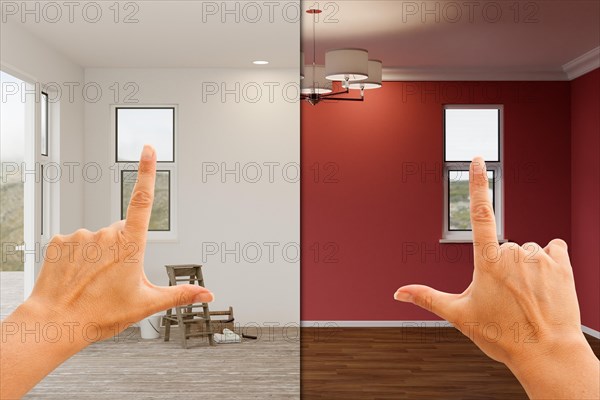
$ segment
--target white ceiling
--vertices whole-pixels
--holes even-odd
[[[246,6],[243,1],[202,1],[139,0],[135,1],[120,1],[119,13],[115,24],[114,1],[95,1],[102,6],[102,15],[96,23],[87,22],[84,16],[91,20],[97,17],[94,6],[89,6],[84,15],[83,6],[92,2],[78,2],[72,13],[74,22],[69,22],[69,11],[64,2],[52,2],[59,5],[62,15],[58,22],[51,22],[57,13],[54,8],[43,9],[40,1],[28,2],[29,9],[33,9],[38,2],[40,21],[35,22],[35,15],[23,15],[21,2],[10,2],[19,5],[19,9],[15,15],[9,15],[7,23],[20,24],[42,40],[76,63],[84,67],[146,67],[150,68],[187,67],[210,67],[243,68],[253,67],[252,60],[270,60],[268,68],[297,68],[299,56],[299,7],[297,1],[286,0],[270,8],[257,1],[259,8]],[[130,15],[139,22],[125,23],[125,18]],[[235,11],[227,14],[226,9]]]
[[[326,49],[345,47],[359,47],[369,49],[370,58],[383,60],[387,76],[439,79],[455,77],[481,79],[488,77],[503,79],[537,76],[541,77],[564,78],[563,65],[600,45],[600,0],[548,0],[544,1],[506,0],[453,1],[348,0],[326,1],[317,3],[307,1],[302,3],[302,11],[318,3],[324,10],[317,25],[317,63],[322,63]],[[301,28],[297,22],[298,2],[293,0],[270,2],[218,1],[163,1],[144,0],[133,2],[122,1],[118,23],[114,23],[113,1],[102,1],[103,15],[98,23],[85,22],[81,6],[73,12],[75,23],[70,23],[64,5],[62,18],[55,24],[42,19],[37,23],[32,16],[9,16],[7,22],[20,24],[73,61],[85,67],[221,67],[242,68],[251,67],[252,60],[265,59],[271,62],[267,68],[297,68],[300,30],[307,63],[312,62],[312,20],[307,14]],[[122,23],[125,16],[134,10],[137,23]],[[248,2],[258,5],[262,15],[257,22],[251,22],[258,9],[247,6]],[[230,10],[238,8],[238,14],[223,14],[224,5]],[[493,22],[498,10],[502,13],[497,22]],[[125,7],[126,2],[136,4],[137,11],[131,6]]]
[[[563,65],[600,45],[600,0],[564,0],[528,1],[524,0],[464,1],[369,1],[343,0],[324,4],[321,18],[316,25],[317,47],[317,63],[323,63],[325,50],[334,48],[355,47],[368,49],[370,59],[382,59],[388,80],[391,75],[409,78],[417,77],[442,79],[456,77],[466,80],[470,77],[507,79],[523,77],[566,77],[562,69]],[[309,16],[302,24],[302,35],[306,64],[312,63],[312,20]],[[495,23],[497,9],[502,13]],[[471,10],[466,4],[473,4]]]

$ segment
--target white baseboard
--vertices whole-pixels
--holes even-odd
[[[600,332],[598,331],[583,325],[582,326],[582,330],[584,333],[596,338],[596,339],[600,339]]]
[[[331,328],[340,327],[371,327],[375,328],[380,327],[449,327],[453,326],[449,322],[441,320],[432,321],[403,320],[405,321],[301,321],[301,327],[333,327]]]
[[[406,320],[404,321],[301,321],[301,327],[308,327],[331,328],[341,327],[346,328],[356,327],[367,328],[394,327],[449,327],[453,326],[449,322],[441,320],[432,321]],[[582,331],[585,333],[600,340],[600,332],[588,327],[582,325]]]

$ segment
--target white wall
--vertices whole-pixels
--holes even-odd
[[[83,97],[76,91],[71,99],[67,94],[69,85],[73,86],[82,85],[84,81],[84,70],[14,22],[1,23],[0,46],[1,66],[3,70],[23,80],[44,85],[49,84],[53,87],[59,87],[63,92],[57,107],[60,120],[60,134],[51,141],[51,149],[61,162],[83,162],[83,137],[84,116]],[[60,180],[60,219],[55,226],[56,230],[66,233],[80,228],[83,222],[83,181],[78,174],[72,183],[67,179]]]
[[[138,105],[177,104],[178,108],[178,189],[177,198],[178,240],[174,242],[149,242],[145,258],[145,271],[151,282],[158,284],[168,284],[164,264],[200,263],[204,265],[205,285],[215,293],[216,299],[211,309],[225,309],[233,305],[237,321],[242,323],[255,322],[260,324],[271,322],[282,324],[299,322],[300,294],[299,258],[296,254],[300,240],[300,187],[295,175],[299,164],[300,136],[299,103],[295,101],[298,77],[298,70],[257,70],[213,69],[85,69],[85,79],[88,84],[106,88],[116,83],[120,88],[132,81],[140,90],[133,98],[139,101]],[[110,96],[101,96],[98,102],[85,104],[85,162],[99,162],[105,173],[99,182],[85,184],[85,227],[94,230],[111,223],[117,216],[111,211],[110,194],[117,187],[111,183],[110,167],[114,162],[110,106],[115,103],[112,91]],[[226,175],[224,184],[221,175],[202,176],[203,169],[226,162],[228,168],[234,168],[236,162],[250,174],[236,183],[233,175]],[[223,262],[222,242],[229,249],[234,249],[237,242],[249,251],[260,247],[263,254],[257,262],[251,262],[256,253],[239,254],[240,262],[236,262],[234,254],[226,255]],[[234,91],[239,82],[239,103],[235,94],[206,96],[206,88],[224,85]],[[249,163],[261,164],[262,179],[253,184],[256,170]],[[264,163],[280,163],[273,166],[273,182],[269,182],[269,169]],[[217,243],[218,254],[211,255],[207,252],[212,243]],[[288,244],[287,262],[281,251]],[[287,164],[289,168],[284,178],[281,168]],[[287,94],[283,92],[283,86],[289,83]],[[269,248],[274,248],[273,259],[269,255]],[[256,99],[259,89],[263,95]]]
[[[50,111],[51,135],[49,139],[49,157],[44,161],[55,163],[61,172],[61,179],[45,184],[47,207],[44,237],[40,238],[40,225],[30,210],[40,208],[40,193],[34,194],[38,184],[29,177],[25,178],[26,199],[25,210],[25,236],[26,250],[31,251],[38,242],[42,247],[52,234],[72,232],[83,225],[83,181],[80,175],[73,174],[72,178],[68,178],[64,167],[66,163],[81,166],[83,162],[83,139],[84,113],[83,98],[74,91],[72,96],[66,95],[69,86],[74,88],[83,84],[84,78],[84,69],[72,62],[42,41],[25,30],[15,21],[0,24],[0,69],[39,88],[47,86],[54,95]],[[24,297],[28,296],[32,289],[34,280],[41,268],[40,257],[25,258]],[[39,160],[39,148],[31,153],[34,146],[32,133],[25,139],[26,147],[25,161],[27,170],[33,170],[33,164]],[[26,122],[30,124],[26,131],[31,132],[36,128],[33,122],[35,117],[31,114]],[[23,101],[33,102],[31,94],[21,91]]]

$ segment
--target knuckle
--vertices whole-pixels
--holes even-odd
[[[65,243],[66,239],[67,238],[63,235],[57,234],[52,237],[49,243],[53,245],[60,246],[61,246]]]
[[[94,236],[97,238],[102,238],[106,236],[111,232],[111,228],[107,227],[103,227],[105,228],[102,228],[96,232],[95,232]]]
[[[414,300],[415,304],[424,309],[431,311],[433,310],[433,300],[431,296],[423,295],[417,295]]]
[[[533,242],[526,242],[528,243],[524,243],[521,247],[524,252],[530,254],[534,254],[540,251],[542,249],[541,248],[537,243]]]
[[[500,252],[506,256],[508,254],[514,253],[514,252],[519,250],[520,246],[517,244],[513,242],[506,242],[500,245]]]
[[[191,288],[186,287],[182,287],[182,289],[176,295],[176,303],[179,304],[184,305],[191,304],[193,299],[193,293],[191,289],[190,291]]]
[[[555,238],[549,242],[549,245],[560,247],[564,249],[567,249],[568,247],[567,243],[563,240],[559,238]]]
[[[484,203],[480,203],[478,204],[474,204],[471,211],[471,217],[474,222],[481,222],[485,223],[489,222],[493,222],[495,217],[494,212],[490,204]]]
[[[76,230],[71,236],[72,239],[83,239],[92,236],[92,232],[89,231],[89,230],[81,228],[81,229]]]
[[[139,164],[139,168],[138,173],[141,174],[149,175],[153,173],[155,168],[155,164],[152,162],[148,161],[146,162],[142,162]]]
[[[134,207],[143,208],[150,206],[153,202],[153,193],[149,191],[145,190],[141,190],[137,189],[133,194],[130,201],[130,205]]]
[[[478,187],[482,187],[487,188],[489,184],[487,174],[475,174],[473,178],[473,183]]]

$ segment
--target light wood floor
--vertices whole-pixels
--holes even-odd
[[[50,374],[27,395],[25,399],[63,400],[108,399],[200,399],[207,400],[300,399],[300,345],[298,331],[262,328],[259,340],[248,340],[240,344],[224,344],[211,347],[200,339],[189,342],[197,346],[186,350],[181,348],[177,326],[171,331],[171,342],[164,342],[162,338],[155,340],[141,340],[138,329],[131,328],[120,334],[118,338],[94,344],[74,356]],[[0,319],[10,314],[22,301],[23,272],[0,272]],[[249,328],[248,333],[257,334],[256,328]]]
[[[525,392],[511,373],[504,365],[491,360],[455,328],[330,328],[326,329],[302,328],[302,400],[325,399],[329,400],[342,399],[378,400],[389,399],[475,399],[482,400],[527,399]],[[600,355],[600,340],[587,337],[596,354]]]
[[[324,399],[328,400],[441,399],[527,399],[523,389],[507,368],[489,359],[466,338],[452,328],[368,328],[302,329],[302,381],[300,389],[300,346],[292,332],[286,338],[279,329],[271,336],[264,330],[264,336],[259,341],[210,347],[199,341],[197,347],[187,350],[182,349],[174,327],[171,343],[160,340],[140,340],[138,329],[131,329],[120,335],[118,340],[110,340],[92,345],[66,362],[39,384],[25,399],[217,399],[221,400],[236,399],[297,399],[310,400]],[[22,286],[22,277],[17,273],[0,273],[1,295],[1,315],[6,316],[21,301],[22,295],[10,288]],[[587,337],[596,354],[600,356],[600,340]]]
[[[271,336],[265,328],[260,339],[236,344],[223,344],[212,347],[208,346],[205,339],[195,339],[196,347],[185,350],[181,348],[176,326],[172,331],[172,341],[164,342],[162,338],[155,340],[143,340],[139,338],[139,330],[130,328],[120,335],[118,340],[111,339],[90,346],[70,359],[39,383],[25,398],[30,399],[208,399],[299,399],[300,381],[299,341],[297,336],[288,331],[286,336],[280,330],[273,330]]]

